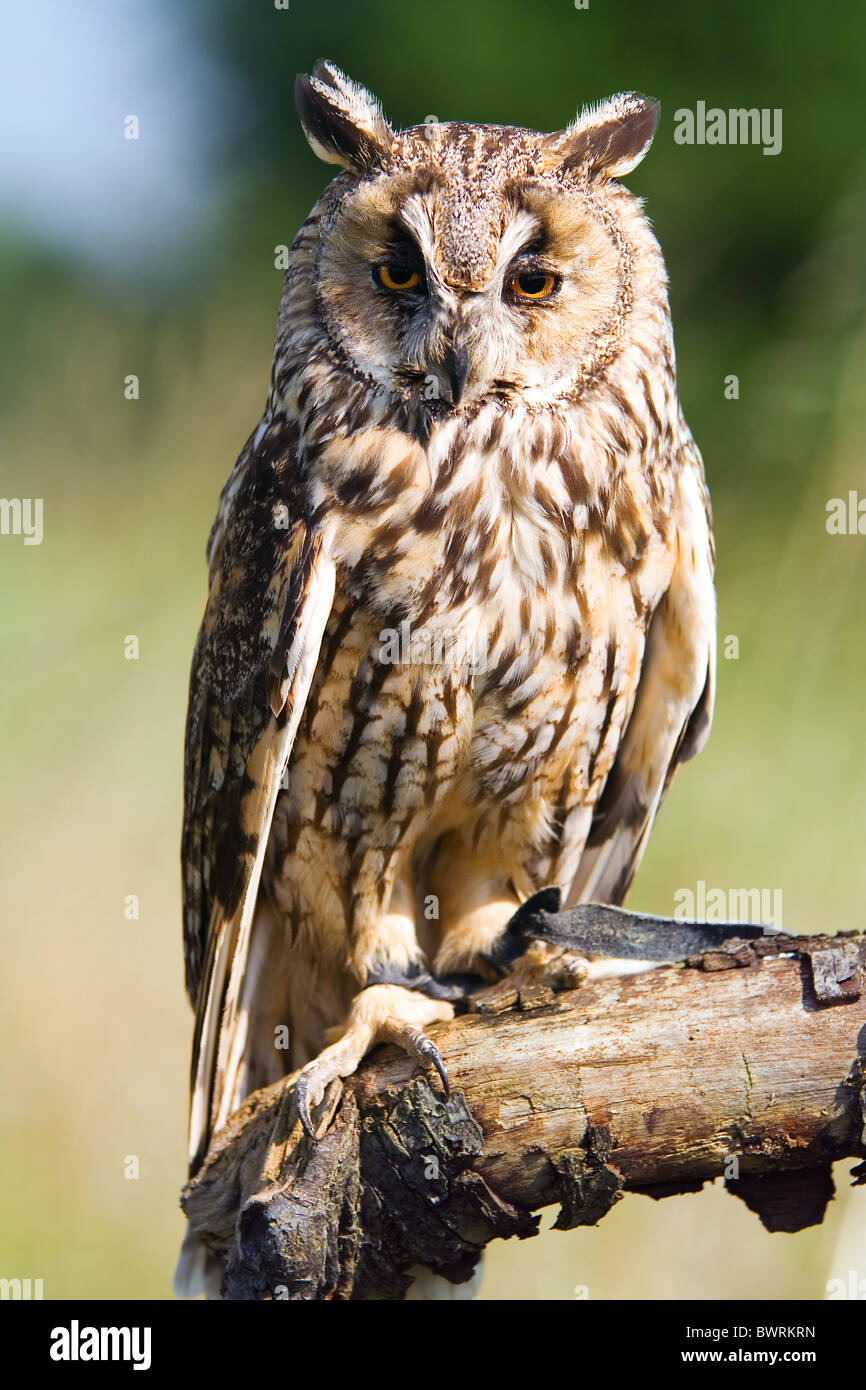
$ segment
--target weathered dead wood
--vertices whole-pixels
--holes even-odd
[[[484,1246],[495,1236],[534,1235],[540,1207],[559,1204],[558,1228],[595,1223],[629,1190],[660,1197],[697,1188],[720,1175],[771,1230],[795,1230],[821,1221],[832,1191],[831,1162],[866,1155],[866,936],[770,937],[690,958],[689,964],[601,982],[496,1012],[467,1014],[432,1031],[452,1078],[449,1098],[402,1053],[381,1047],[330,1101],[334,1122],[318,1146],[304,1136],[297,1122],[291,1078],[254,1094],[216,1138],[205,1164],[182,1195],[192,1226],[225,1261],[224,1295],[230,1298],[346,1299],[403,1297],[411,1264],[421,1263],[458,1282],[469,1276]],[[866,1181],[866,1164],[859,1164],[854,1181]]]

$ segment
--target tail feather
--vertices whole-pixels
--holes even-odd
[[[173,1277],[173,1290],[178,1299],[194,1299],[202,1295],[211,1300],[221,1299],[222,1261],[204,1245],[188,1226]]]

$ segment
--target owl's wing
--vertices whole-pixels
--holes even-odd
[[[657,810],[679,764],[695,756],[705,745],[712,720],[716,655],[716,618],[713,572],[714,557],[708,498],[700,456],[686,429],[683,446],[687,456],[680,480],[675,525],[677,549],[671,583],[652,615],[635,702],[612,767],[597,804],[579,867],[568,897],[568,905],[590,901],[620,904],[624,899],[640,863]]]
[[[193,1171],[204,1157],[211,1132],[224,1121],[230,1060],[243,1043],[239,1003],[262,864],[282,773],[289,758],[312,679],[334,595],[334,567],[326,553],[321,533],[303,522],[296,466],[297,430],[283,421],[261,425],[247,444],[224,490],[209,545],[210,589],[192,664],[185,748],[185,802],[182,850],[186,984],[196,1015],[191,1074],[190,1163]]]

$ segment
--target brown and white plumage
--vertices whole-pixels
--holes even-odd
[[[702,464],[678,405],[664,261],[638,201],[618,182],[646,153],[658,118],[655,104],[634,95],[614,97],[557,134],[449,123],[393,132],[372,96],[326,64],[298,83],[298,108],[315,152],[343,167],[297,235],[285,280],[267,408],[224,490],[209,549],[211,585],[191,678],[183,851],[187,985],[196,1011],[190,1161],[195,1171],[214,1132],[251,1090],[307,1063],[313,1105],[331,1075],[346,1075],[376,1038],[405,1039],[452,1011],[447,1003],[392,982],[422,964],[437,972],[476,971],[518,904],[551,883],[575,900],[623,901],[675,766],[703,745],[711,717],[715,640],[711,529]],[[396,662],[383,660],[383,634],[397,630],[421,640]],[[290,1028],[289,1055],[273,1046],[278,1024]],[[537,301],[520,286],[556,283]],[[330,1029],[343,1036],[322,1054]]]

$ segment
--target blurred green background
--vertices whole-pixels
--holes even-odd
[[[866,487],[866,155],[863,148],[863,12],[856,4],[596,1],[580,11],[568,0],[441,0],[435,4],[238,0],[107,0],[76,8],[18,2],[4,19],[1,261],[2,495],[44,498],[44,543],[0,537],[3,965],[0,998],[4,1075],[0,1199],[0,1276],[43,1278],[45,1297],[166,1297],[180,1236],[190,1015],[182,989],[178,874],[182,741],[188,664],[205,593],[204,545],[220,488],[265,399],[281,275],[273,265],[329,176],[302,141],[290,96],[295,75],[326,55],[373,89],[396,124],[454,117],[560,129],[582,103],[638,88],[662,100],[662,123],[650,156],[628,182],[644,199],[668,259],[683,406],[705,458],[716,514],[720,635],[738,638],[739,658],[720,661],[717,721],[707,752],[680,776],[661,816],[631,904],[671,913],[678,888],[781,888],[786,928],[861,927],[864,895],[866,540],[826,533],[826,501]],[[828,1277],[866,1272],[866,1203],[837,1168],[838,1195],[821,1229],[772,1237],[720,1186],[660,1203],[630,1196],[597,1229],[500,1244],[489,1252],[483,1297],[571,1299],[580,1284],[594,1297],[822,1298]],[[755,147],[676,146],[672,112],[701,100],[710,106],[783,108],[783,152],[770,158]],[[122,136],[129,113],[140,117],[139,141]],[[127,375],[140,377],[140,399],[124,399]],[[139,637],[140,659],[123,659],[127,635]],[[728,375],[739,377],[739,400],[724,398]],[[123,915],[130,894],[141,900],[138,920]]]

